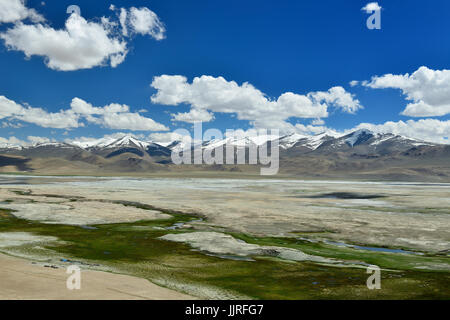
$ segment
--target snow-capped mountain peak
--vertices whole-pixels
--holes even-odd
[[[105,148],[115,148],[124,147],[135,146],[143,149],[147,148],[150,144],[150,143],[138,140],[132,136],[128,135],[127,135],[120,138],[105,146]]]
[[[255,136],[234,137],[230,137],[223,139],[215,139],[208,141],[203,142],[203,149],[212,149],[226,145],[230,145],[236,147],[249,147],[252,145],[261,146],[271,141],[278,139],[280,137],[273,135],[253,135]]]
[[[110,144],[114,142],[115,140],[114,138],[106,137],[98,139],[93,139],[77,141],[76,140],[69,142],[72,144],[80,147],[84,149],[93,148],[98,148],[103,147]]]
[[[72,141],[71,144],[75,145],[84,149],[99,148],[109,149],[125,147],[136,147],[141,149],[145,149],[153,143],[142,141],[131,135],[124,135],[118,138],[116,137],[106,137],[98,139],[93,140],[79,141]]]

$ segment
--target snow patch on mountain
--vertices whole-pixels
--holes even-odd
[[[392,134],[388,134],[382,135],[378,134],[377,136],[378,138],[369,145],[375,146],[392,139],[396,136]]]
[[[297,134],[298,133],[294,133],[289,135],[288,135],[281,138],[279,142],[280,148],[284,149],[288,149],[292,147],[298,143],[299,141],[304,140],[309,138],[309,136]]]
[[[350,134],[348,138],[344,141],[352,147],[359,143],[366,141],[373,137],[374,137],[374,133],[369,130],[365,129],[360,129]]]
[[[313,150],[315,150],[321,146],[325,141],[326,139],[330,137],[328,134],[329,133],[323,133],[311,137],[309,138],[307,144],[306,142],[305,146]]]

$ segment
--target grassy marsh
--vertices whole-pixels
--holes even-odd
[[[446,272],[439,272],[427,270],[415,270],[413,266],[423,263],[448,263],[448,257],[420,256],[367,252],[350,248],[343,248],[317,243],[312,243],[291,238],[257,238],[245,234],[233,233],[234,237],[250,243],[288,247],[298,249],[306,253],[345,260],[363,261],[370,264],[375,264],[391,270],[382,272],[382,290],[368,290],[366,286],[367,273],[364,268],[330,266],[304,262],[293,262],[267,257],[254,257],[254,262],[229,260],[211,256],[193,250],[185,244],[159,240],[158,238],[169,233],[189,232],[189,229],[175,230],[166,229],[177,223],[187,223],[200,217],[194,215],[160,209],[132,202],[120,202],[124,204],[150,210],[157,209],[172,216],[170,219],[127,223],[97,225],[93,228],[64,225],[50,225],[16,218],[11,210],[0,210],[0,232],[28,232],[40,235],[57,237],[63,242],[44,246],[56,253],[60,258],[81,260],[111,267],[118,272],[134,275],[181,290],[194,287],[215,288],[221,297],[246,297],[264,299],[404,299],[448,299],[450,290],[450,274]],[[193,293],[203,298],[212,298],[217,297],[202,290]],[[85,201],[71,197],[71,201]],[[185,284],[178,287],[173,284]]]

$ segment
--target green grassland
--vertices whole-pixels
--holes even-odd
[[[269,299],[450,299],[450,272],[413,268],[418,265],[448,264],[448,256],[426,256],[372,252],[349,248],[345,248],[299,240],[294,238],[260,238],[242,234],[231,234],[237,238],[254,244],[288,247],[298,249],[309,254],[349,261],[358,261],[377,265],[382,268],[382,290],[368,290],[366,286],[367,273],[365,268],[352,266],[334,266],[305,262],[295,262],[266,257],[253,257],[254,261],[239,261],[220,258],[196,251],[184,244],[160,240],[158,238],[169,233],[189,232],[189,229],[175,230],[165,229],[177,223],[188,222],[200,218],[194,215],[158,209],[165,213],[169,214],[173,217],[166,220],[142,221],[131,223],[96,225],[91,228],[63,225],[53,225],[19,219],[10,210],[0,209],[0,232],[28,232],[39,235],[58,237],[62,242],[46,244],[46,249],[52,250],[58,257],[109,266],[117,272],[139,276],[160,284],[205,298],[215,297],[201,289],[193,292],[189,288],[213,288],[219,293],[217,297]],[[147,209],[156,208],[136,203],[121,203]]]

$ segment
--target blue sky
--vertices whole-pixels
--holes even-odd
[[[407,79],[401,84],[392,84],[392,79],[384,78],[389,84],[370,83],[371,77],[392,74],[406,77],[425,65],[433,77],[448,79],[447,74],[436,73],[448,69],[450,53],[450,43],[448,39],[450,2],[444,0],[422,1],[380,0],[381,12],[381,30],[368,30],[365,20],[371,15],[360,9],[371,1],[316,1],[191,0],[118,1],[52,0],[27,0],[25,5],[43,16],[46,21],[33,21],[29,18],[0,23],[0,33],[6,33],[18,24],[45,25],[48,30],[64,30],[66,21],[71,16],[65,12],[69,5],[79,5],[83,19],[100,24],[100,17],[105,16],[118,23],[119,8],[146,7],[155,13],[164,25],[164,39],[137,32],[126,38],[122,34],[110,36],[126,42],[127,54],[123,61],[113,68],[107,60],[99,65],[64,71],[46,64],[46,58],[34,53],[27,59],[24,52],[29,44],[21,42],[9,34],[9,46],[4,38],[0,42],[0,95],[24,107],[42,108],[48,113],[57,113],[71,108],[72,99],[76,97],[95,107],[104,107],[112,103],[128,105],[130,114],[147,109],[140,115],[166,127],[170,131],[181,127],[190,128],[191,122],[173,121],[173,114],[186,113],[192,108],[214,115],[214,119],[203,125],[221,130],[241,128],[248,129],[257,123],[283,126],[287,122],[304,134],[306,125],[320,118],[324,123],[308,129],[311,134],[330,129],[341,131],[354,128],[363,123],[378,125],[377,130],[388,130],[425,139],[447,142],[449,133],[450,81],[443,85],[438,81],[425,80],[412,89],[410,84],[421,80]],[[194,77],[211,76],[212,80],[222,76],[227,82],[235,81],[240,87],[245,81],[267,96],[269,101],[274,101],[287,92],[303,96],[316,92],[326,92],[333,87],[342,87],[360,107],[352,114],[347,107],[336,106],[336,101],[311,99],[313,104],[327,104],[327,117],[306,117],[302,111],[298,115],[289,108],[287,119],[278,119],[277,108],[288,108],[285,104],[268,108],[268,114],[255,119],[244,112],[220,112],[218,96],[208,97],[208,103],[191,95],[200,94],[194,87],[178,96],[180,103],[169,105],[169,92],[161,92],[166,98],[150,100],[159,91],[150,86],[154,78],[162,75],[180,75],[186,77],[186,83],[189,87]],[[147,136],[160,130],[136,130],[129,126],[114,128],[100,121],[89,121],[83,116],[79,120],[84,126],[68,128],[42,127],[38,122],[22,121],[23,117],[3,116],[0,137],[26,140],[28,136],[46,137],[58,140],[81,137],[98,137],[116,132],[131,132]],[[426,105],[404,113],[408,103]],[[352,80],[369,82],[350,86]],[[58,50],[38,47],[32,50]],[[166,85],[170,87],[174,79],[168,79]],[[388,120],[398,125],[385,126]],[[303,105],[296,105],[295,110],[302,109]],[[115,11],[110,10],[111,3],[115,5]],[[433,92],[437,92],[438,100],[434,99]],[[407,101],[404,92],[412,97]],[[277,120],[270,123],[271,116]],[[24,40],[32,39],[21,35]]]

